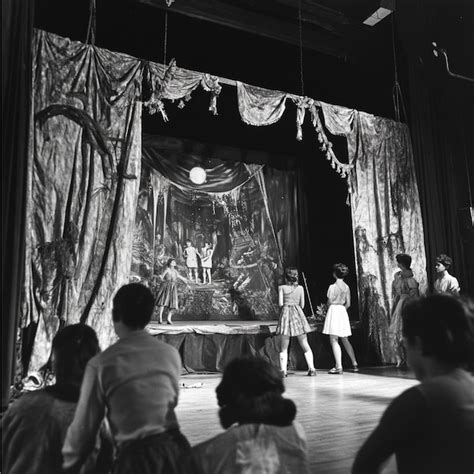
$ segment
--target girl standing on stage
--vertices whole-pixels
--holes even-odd
[[[188,281],[179,274],[176,269],[176,259],[170,258],[167,262],[167,267],[161,276],[162,282],[158,291],[155,303],[159,308],[159,319],[158,323],[162,324],[162,319],[164,308],[168,307],[167,324],[172,324],[172,315],[174,310],[178,309],[177,278],[186,283]]]
[[[190,240],[186,240],[186,246],[184,250],[184,255],[186,259],[186,265],[188,269],[188,276],[189,280],[194,280],[197,285],[198,281],[198,270],[197,251]]]
[[[281,309],[279,321],[276,330],[276,334],[281,336],[280,359],[280,366],[283,376],[287,376],[288,349],[290,337],[296,336],[300,345],[303,350],[308,367],[308,376],[316,376],[316,371],[314,364],[313,353],[308,343],[306,334],[311,330],[302,309],[305,303],[303,287],[298,284],[298,270],[295,268],[287,268],[285,271],[286,284],[279,286],[279,305]]]
[[[419,284],[415,279],[411,267],[412,259],[410,255],[404,254],[399,254],[395,257],[400,270],[394,275],[394,279],[392,285],[392,312],[389,329],[390,340],[393,346],[393,350],[396,363],[398,368],[405,363],[405,354],[403,346],[402,323],[402,310],[407,298],[419,296]]]
[[[203,274],[203,284],[206,284],[206,279],[208,284],[212,284],[211,278],[212,262],[212,258],[214,250],[212,244],[209,242],[205,242],[204,249],[203,247],[202,255],[200,254],[202,268]]]
[[[353,348],[348,339],[352,334],[347,310],[350,306],[350,290],[347,284],[343,280],[349,272],[348,267],[344,264],[338,263],[333,266],[333,276],[335,279],[335,283],[329,286],[327,295],[329,308],[328,309],[323,329],[323,334],[328,334],[335,361],[335,367],[328,372],[330,374],[343,374],[342,361],[342,352],[338,340],[340,338],[352,362],[353,371],[358,372],[358,365]]]

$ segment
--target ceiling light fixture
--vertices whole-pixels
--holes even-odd
[[[380,7],[362,23],[366,25],[371,26],[375,25],[395,11],[395,0],[381,0]]]

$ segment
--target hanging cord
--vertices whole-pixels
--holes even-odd
[[[168,13],[169,12],[165,11],[164,26],[164,38],[163,57],[163,62],[165,66],[167,63],[167,52],[168,32]]]
[[[303,52],[302,29],[302,23],[301,4],[301,0],[298,0],[298,14],[299,36],[299,41],[300,63],[300,72],[301,90],[301,94],[303,97],[305,96],[304,85],[303,59]]]
[[[394,67],[394,84],[392,90],[392,97],[394,108],[396,121],[400,122],[400,106],[401,106],[405,120],[407,120],[407,116],[406,112],[402,93],[400,85],[398,79],[398,73],[396,52],[395,41],[395,29],[394,16],[393,13],[391,18],[392,28],[392,48]]]
[[[90,44],[93,46],[95,45],[96,33],[96,0],[90,0],[89,7],[89,13],[88,26],[86,38],[86,44]]]

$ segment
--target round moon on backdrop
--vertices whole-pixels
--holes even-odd
[[[195,184],[203,184],[206,180],[206,171],[201,167],[194,167],[190,170],[189,175],[189,177],[191,181]]]

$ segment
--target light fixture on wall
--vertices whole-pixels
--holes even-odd
[[[205,170],[201,167],[197,166],[192,168],[189,172],[189,178],[193,183],[198,185],[202,184],[206,182],[207,174]]]

